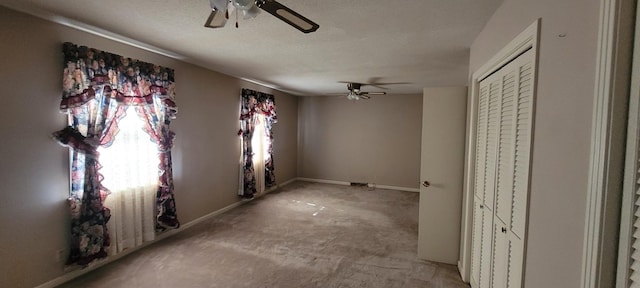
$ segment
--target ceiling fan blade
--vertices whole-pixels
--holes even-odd
[[[360,95],[385,95],[388,93],[384,92],[361,92]]]
[[[224,27],[227,21],[227,19],[226,14],[225,16],[226,11],[212,9],[211,13],[208,18],[204,25],[204,27],[211,28],[220,28]]]
[[[289,8],[274,0],[257,0],[256,3],[258,7],[262,9],[299,30],[305,33],[310,33],[316,31],[319,27],[319,25]]]

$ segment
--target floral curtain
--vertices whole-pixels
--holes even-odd
[[[254,170],[253,159],[252,139],[255,133],[265,133],[267,140],[267,155],[264,155],[265,183],[265,187],[273,187],[276,183],[274,169],[272,142],[273,144],[273,135],[272,130],[273,124],[277,123],[275,100],[274,96],[269,94],[259,92],[248,89],[242,89],[240,113],[240,121],[241,127],[239,134],[241,137],[242,152],[241,159],[241,186],[239,190],[239,196],[246,198],[253,198],[256,191],[256,174]],[[265,116],[265,131],[255,131],[257,114],[261,114]]]
[[[52,134],[60,144],[72,148],[70,207],[71,213],[71,241],[70,254],[67,264],[85,265],[94,260],[108,256],[105,249],[111,244],[106,224],[109,220],[110,212],[103,204],[110,192],[101,182],[99,155],[96,149],[101,146],[108,147],[113,141],[118,131],[118,121],[125,116],[125,106],[136,106],[138,115],[147,122],[145,130],[150,136],[151,140],[158,143],[160,160],[157,200],[157,229],[175,228],[180,226],[176,216],[171,169],[171,161],[170,150],[174,135],[169,129],[170,120],[175,118],[177,111],[174,100],[174,70],[94,49],[65,42],[63,48],[64,60],[62,100],[60,106],[61,111],[70,115],[70,126]]]

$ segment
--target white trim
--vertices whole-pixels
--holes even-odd
[[[475,84],[479,84],[480,81],[496,71],[521,54],[531,48],[537,48],[538,36],[538,32],[540,24],[540,20],[538,19],[528,27],[515,38],[486,63],[473,73],[472,80]]]
[[[108,256],[106,259],[93,262],[86,268],[82,269],[74,267],[66,273],[61,276],[40,285],[36,286],[36,288],[51,288],[56,287],[103,266],[118,260],[119,259],[143,248],[149,245],[175,235],[193,226],[213,218],[245,203],[243,201],[239,201],[220,209],[182,225],[178,229],[170,230],[157,234],[155,239],[152,241],[146,242],[141,245],[134,248],[128,249],[118,254],[112,256]]]
[[[349,186],[350,184],[350,182],[340,181],[330,180],[318,179],[308,178],[298,177],[297,180],[302,181],[319,183],[332,184],[336,185],[340,185]]]
[[[63,284],[108,264],[118,260],[149,245],[153,244],[177,234],[196,225],[214,218],[220,215],[244,204],[249,201],[241,200],[220,209],[198,218],[180,226],[180,228],[159,233],[153,241],[146,242],[139,246],[134,248],[128,249],[118,254],[111,256],[109,256],[105,259],[93,262],[87,267],[83,269],[76,267],[67,268],[70,270],[65,270],[66,273],[54,279],[37,286],[34,288],[53,288]],[[258,198],[277,189],[286,186],[298,180],[294,178],[275,186],[261,194],[255,197]]]
[[[626,107],[626,98],[628,94],[621,92],[628,87],[628,83],[622,80],[618,84],[616,76],[622,78],[628,63],[624,53],[625,43],[621,38],[631,31],[632,27],[626,27],[625,14],[634,11],[625,9],[635,9],[635,1],[625,0],[601,0],[598,36],[598,43],[592,129],[591,152],[585,221],[585,228],[581,282],[581,288],[593,288],[610,285],[613,275],[609,275],[614,268],[608,253],[614,253],[608,245],[610,241],[615,241],[614,236],[607,232],[612,229],[611,225],[615,222],[617,227],[617,213],[607,210],[620,209],[617,202],[621,188],[616,178],[618,173],[616,165],[620,158],[625,156],[616,154],[617,142],[623,138],[619,135],[622,127],[626,126],[626,121],[615,116]]]
[[[591,153],[587,202],[582,272],[581,287],[595,287],[599,277],[597,273],[600,260],[600,236],[602,227],[602,199],[605,188],[603,184],[606,166],[607,156],[606,150],[608,131],[606,125],[608,121],[608,110],[611,82],[612,44],[613,30],[612,19],[615,19],[615,12],[613,8],[618,0],[602,0],[600,10],[600,21],[597,58],[594,108],[592,130]]]
[[[286,186],[292,183],[297,181],[299,179],[294,177],[294,178],[291,179],[282,183],[277,186],[279,188]]]
[[[394,190],[410,192],[419,193],[421,189],[417,188],[413,188],[394,186],[382,185],[372,184],[368,184],[368,187],[380,189]]]
[[[532,71],[537,74],[538,52],[538,47],[540,28],[540,19],[537,19],[496,54],[488,61],[473,73],[470,80],[471,84],[470,97],[467,114],[467,131],[463,197],[463,213],[461,229],[461,245],[460,258],[458,263],[458,267],[462,280],[468,283],[470,282],[471,264],[472,229],[475,165],[475,159],[476,143],[475,139],[477,122],[477,110],[480,81],[493,73],[523,53],[530,49],[533,51],[534,62],[532,64]],[[534,98],[537,92],[536,86],[534,82],[532,94]],[[534,117],[535,111],[535,106],[533,110],[532,117]]]
[[[230,74],[227,72],[214,70],[210,67],[203,66],[202,64],[181,54],[174,52],[143,42],[91,25],[55,14],[41,9],[27,6],[22,2],[17,1],[14,3],[3,3],[2,6],[5,6],[13,10],[28,14],[35,17],[65,26],[117,42],[171,58],[174,59],[187,62],[210,70],[220,72],[239,79],[245,81],[278,91],[298,96],[301,92],[283,88],[276,85],[245,77],[239,74]]]
[[[63,17],[47,11],[25,5],[21,2],[11,3],[3,4],[12,9],[27,14],[49,21],[95,35],[111,40],[148,51],[154,53],[162,55],[171,58],[184,61],[187,57],[140,41],[139,41],[98,27],[80,22],[69,18]]]
[[[329,184],[348,186],[350,186],[351,182],[331,180],[321,179],[308,178],[298,177],[297,180],[300,181]],[[412,188],[396,186],[381,185],[373,184],[367,184],[367,187],[373,188],[393,190],[412,192],[418,193],[420,192],[419,188]]]

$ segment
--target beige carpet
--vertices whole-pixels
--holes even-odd
[[[254,200],[209,221],[202,223],[94,271],[60,287],[385,287],[469,287],[460,280],[456,267],[419,260],[416,256],[417,246],[418,193],[301,182],[296,182],[268,195]]]

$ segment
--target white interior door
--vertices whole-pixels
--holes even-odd
[[[466,117],[467,93],[467,87],[424,88],[423,103],[421,173],[420,199],[418,256],[423,259],[450,264],[456,264],[459,256],[459,250],[463,181]]]

